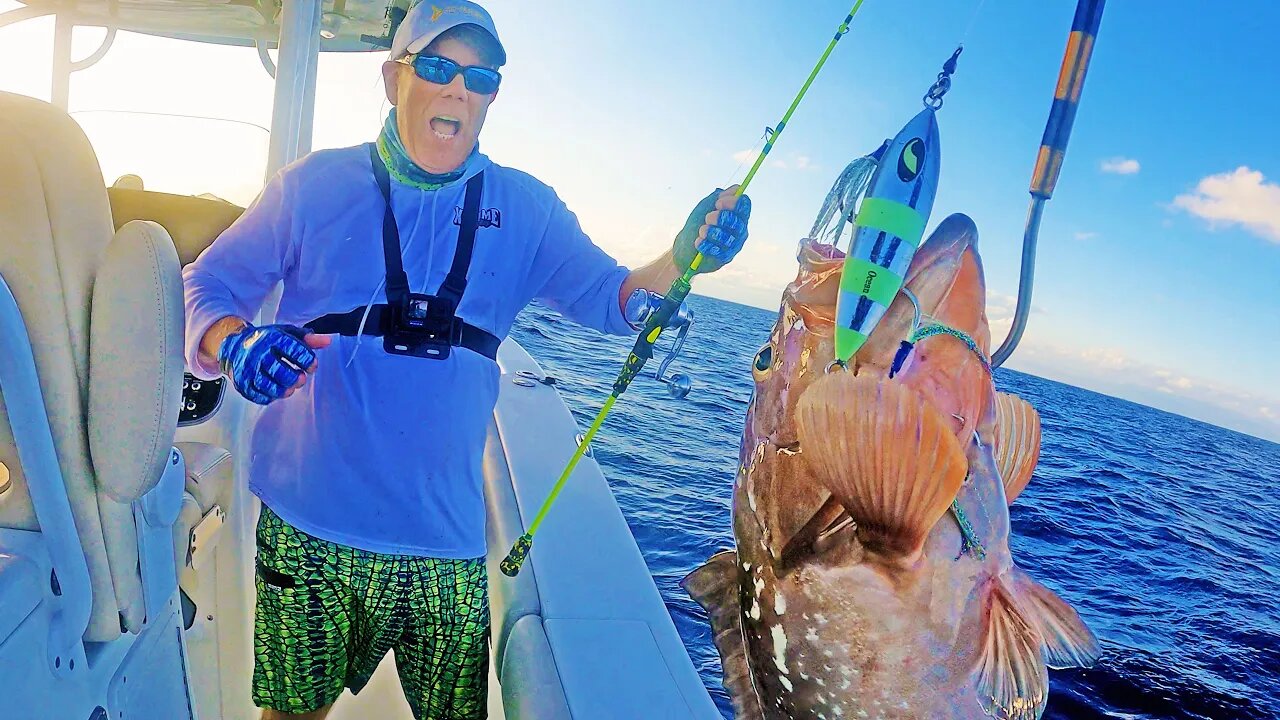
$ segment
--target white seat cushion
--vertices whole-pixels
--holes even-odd
[[[80,127],[62,110],[31,98],[0,92],[0,229],[3,233],[0,271],[18,302],[31,343],[58,461],[89,570],[93,599],[86,640],[112,640],[120,635],[120,614],[111,574],[86,430],[91,300],[94,275],[113,233],[104,183],[95,155]],[[0,498],[0,525],[35,530],[38,525],[6,412],[0,401],[0,458],[11,470],[13,487]]]
[[[142,588],[132,502],[156,484],[173,439],[181,397],[182,296],[177,252],[159,225],[134,223],[115,235],[101,171],[87,137],[66,112],[45,102],[0,92],[0,273],[14,294],[29,337],[58,464],[88,571],[92,602],[85,640],[107,642],[120,636],[121,626],[138,630],[143,619]],[[0,527],[40,529],[6,411],[0,399],[0,461],[10,468],[12,487],[0,496]]]

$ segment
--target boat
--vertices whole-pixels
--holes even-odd
[[[69,0],[21,0],[23,6],[0,15],[0,27],[42,16],[55,16],[52,103],[0,92],[0,386],[0,717],[16,720],[248,720],[259,716],[251,702],[254,530],[259,504],[246,488],[246,448],[256,409],[219,381],[200,382],[182,368],[181,266],[194,260],[244,209],[218,198],[156,192],[125,177],[108,188],[92,144],[68,111],[69,75],[104,57],[119,30],[196,42],[255,47],[275,82],[266,177],[310,151],[319,52],[384,52],[409,0]],[[500,350],[501,388],[484,455],[492,626],[488,717],[593,720],[612,718],[721,718],[697,673],[603,474],[588,451],[558,500],[557,514],[574,522],[546,524],[521,574],[509,579],[497,569],[508,548],[521,536],[583,436],[552,381],[519,343],[507,338]],[[389,654],[365,690],[339,699],[329,718],[410,718]],[[102,46],[83,61],[71,62],[71,32],[78,25],[107,28]],[[270,321],[271,302],[257,322]]]

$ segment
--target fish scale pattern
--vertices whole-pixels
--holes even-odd
[[[483,718],[486,713],[490,621],[484,560],[459,560],[373,553],[322,540],[292,527],[264,505],[257,529],[258,556],[253,693],[255,704],[290,713],[311,712],[335,701],[345,686],[356,692],[363,688],[386,653],[393,649],[403,690],[415,717],[445,720]]]

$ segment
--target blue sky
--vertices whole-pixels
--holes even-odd
[[[1113,0],[1107,8],[1061,180],[1043,221],[1034,314],[1023,346],[1008,365],[1280,441],[1280,144],[1271,133],[1280,112],[1280,45],[1262,37],[1280,24],[1280,2],[1206,4]],[[720,0],[668,3],[495,0],[489,4],[512,59],[480,144],[496,161],[532,172],[556,188],[598,243],[626,263],[644,262],[666,246],[697,199],[732,180],[744,154],[781,115],[849,6],[849,0],[778,3]],[[953,211],[969,213],[979,225],[995,335],[1003,336],[1015,292],[1028,184],[1075,2],[868,0],[750,190],[754,203],[750,242],[734,266],[698,281],[695,291],[772,309],[794,271],[793,252],[833,180],[847,162],[873,148],[919,110],[920,97],[963,35],[966,50],[941,115],[943,169],[931,226]],[[160,151],[170,158],[196,128],[202,137],[179,173],[146,173],[184,191],[252,192],[265,157],[265,135],[247,127],[205,122],[164,145],[160,128],[147,130],[151,146],[119,144],[107,131],[112,117],[83,111],[115,108],[179,112],[269,125],[270,83],[251,50],[195,47],[175,41],[124,35],[101,64],[74,76],[71,104],[99,148],[106,176],[134,170]],[[354,144],[373,137],[387,108],[378,88],[378,55],[324,57],[317,104],[316,147]],[[35,21],[0,30],[0,88],[47,97],[51,22]],[[86,30],[77,35],[77,54],[91,52],[101,31]]]

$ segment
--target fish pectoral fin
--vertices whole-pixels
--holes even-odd
[[[737,582],[737,575],[739,568],[736,552],[729,550],[722,550],[711,557],[702,565],[691,572],[681,581],[681,587],[712,616],[722,609],[731,606],[736,609],[738,605]],[[716,623],[713,616],[712,623]]]
[[[1038,460],[1041,442],[1041,424],[1039,414],[1032,405],[1016,395],[998,392],[996,405],[997,429],[994,445],[997,466],[1004,486],[1007,501],[1010,505],[1029,483]]]
[[[1045,662],[1050,668],[1059,669],[1071,667],[1091,667],[1102,654],[1098,640],[1071,606],[1051,590],[1036,581],[1015,565],[1008,573],[1009,578],[1023,610],[1023,616],[1041,638]]]
[[[743,640],[738,578],[739,565],[736,552],[725,550],[712,556],[708,561],[685,577],[680,583],[693,599],[707,611],[712,628],[714,641],[722,661],[723,677],[722,682],[734,705],[735,717],[744,720],[759,720],[763,718],[761,705],[753,685]]]
[[[804,463],[829,489],[857,524],[857,537],[869,552],[891,560],[912,562],[920,556],[926,536],[950,506],[967,473],[966,457],[947,420],[915,391],[895,380],[833,372],[812,385],[801,399],[796,412]]]
[[[1002,582],[998,580],[992,583],[988,599],[989,606],[975,681],[979,703],[989,716],[1006,720],[1038,720],[1047,704],[1048,686],[1048,673],[1041,651],[1041,639],[1019,610],[1016,602]]]

